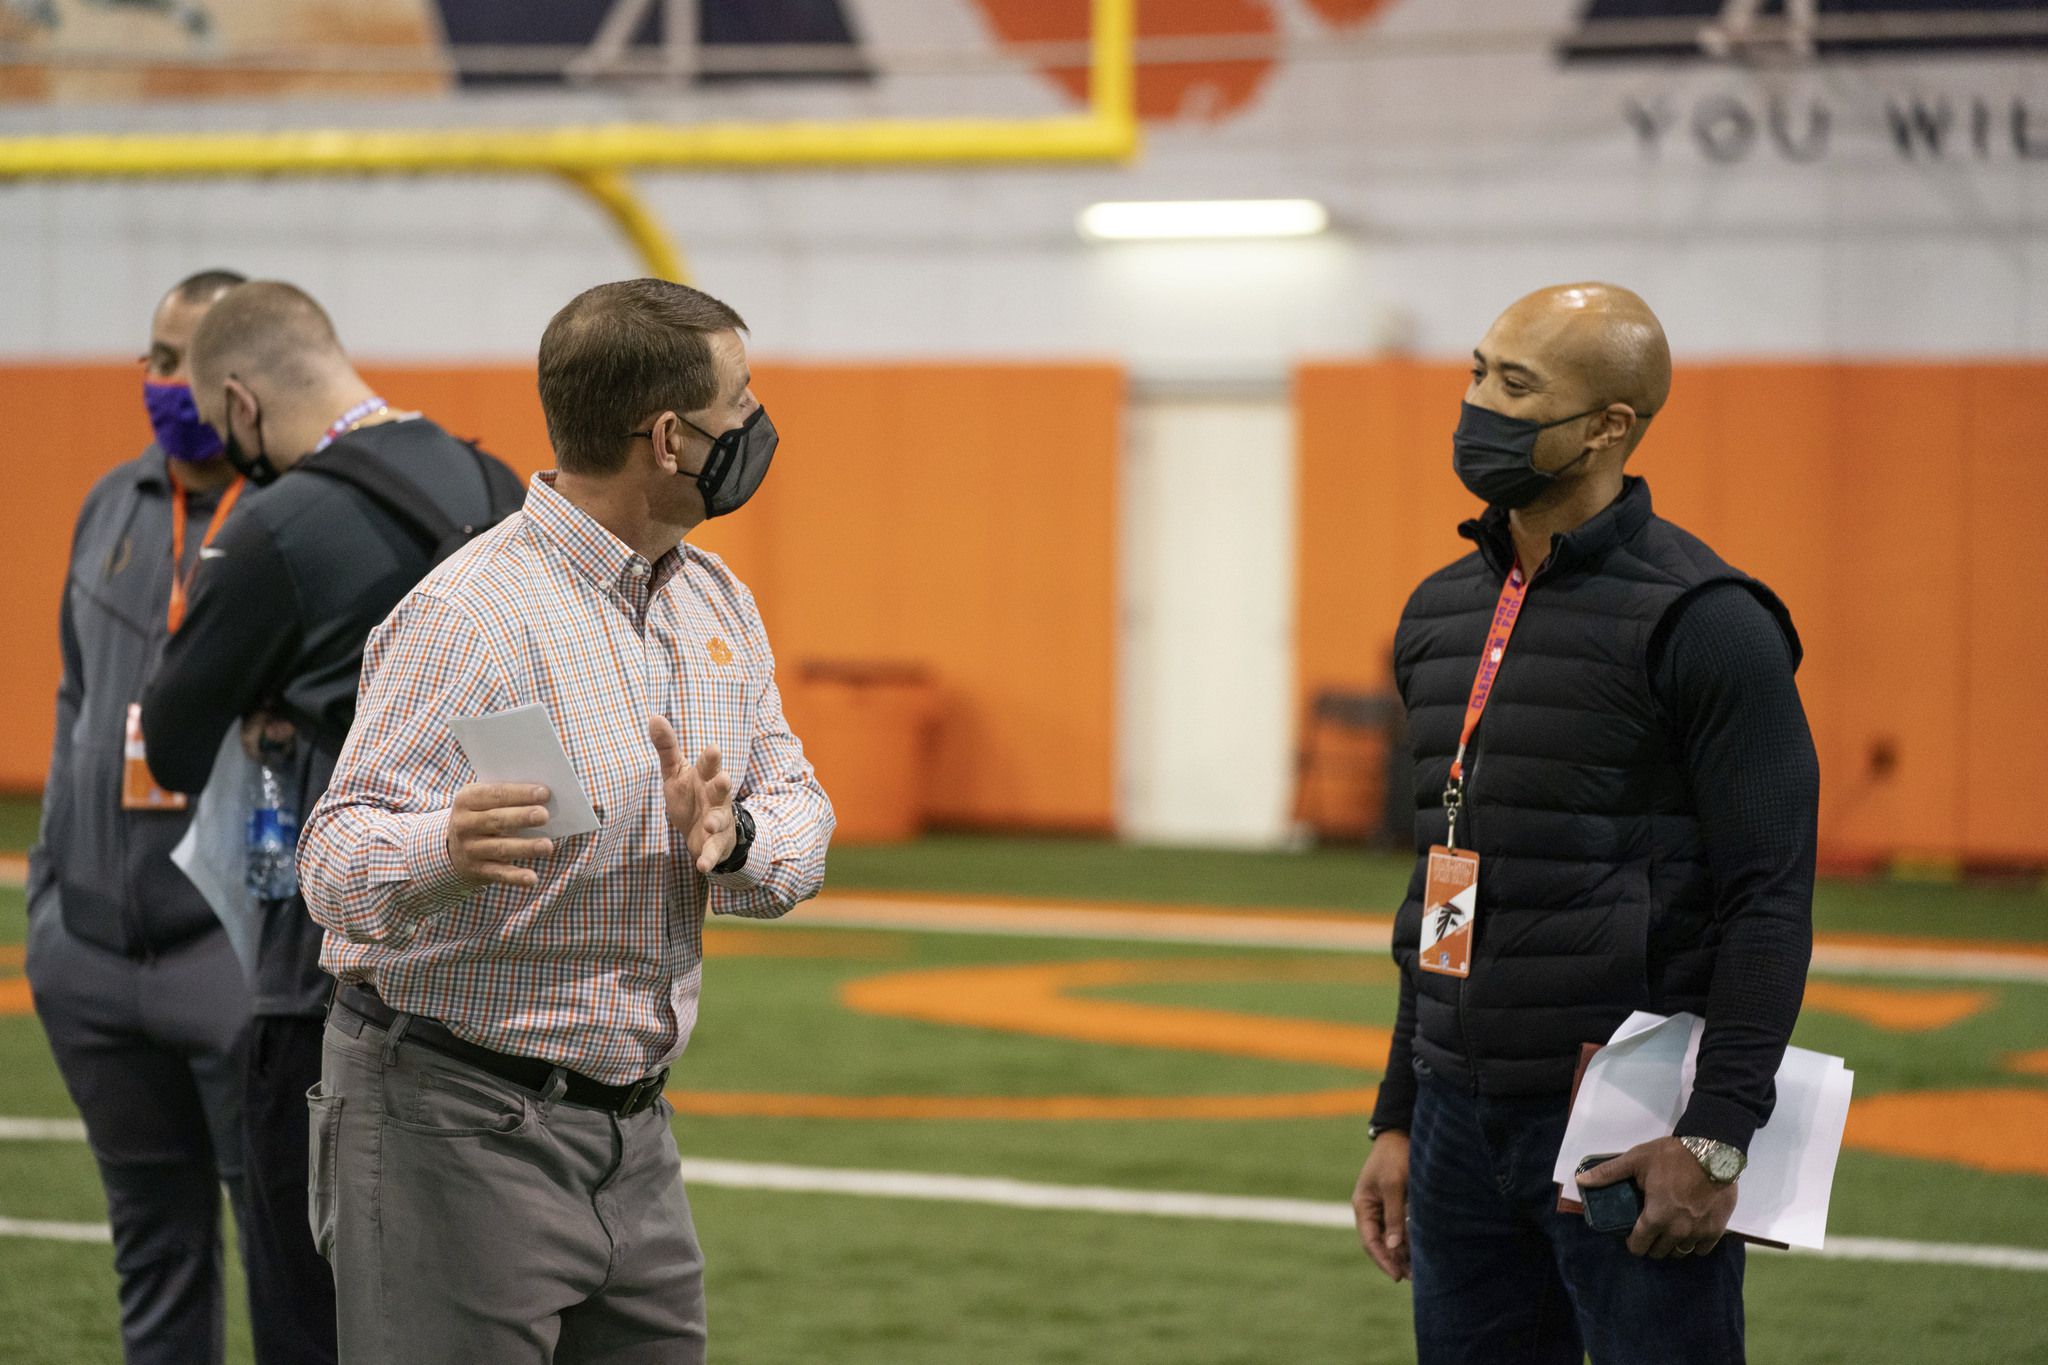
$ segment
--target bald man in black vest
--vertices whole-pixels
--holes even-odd
[[[1648,484],[1624,470],[1672,387],[1669,349],[1657,318],[1636,294],[1608,284],[1545,288],[1511,305],[1479,343],[1453,450],[1456,473],[1489,510],[1460,529],[1476,550],[1423,582],[1410,599],[1397,634],[1395,667],[1414,742],[1417,867],[1393,933],[1402,979],[1400,1009],[1353,1203],[1362,1245],[1390,1278],[1412,1280],[1421,1365],[1443,1362],[1729,1362],[1743,1359],[1742,1244],[1724,1235],[1752,1135],[1771,1115],[1774,1076],[1798,1015],[1810,953],[1818,766],[1794,678],[1801,646],[1779,598],[1653,511]],[[1638,1009],[1705,1017],[1694,1088],[1675,1130],[1579,1178],[1587,1189],[1637,1181],[1643,1206],[1632,1228],[1606,1234],[1557,1209],[1553,1179],[1577,1057]]]

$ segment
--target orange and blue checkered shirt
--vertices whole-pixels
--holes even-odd
[[[436,569],[399,604],[366,644],[357,715],[329,787],[303,829],[298,863],[305,901],[326,933],[321,965],[340,979],[370,981],[392,1008],[434,1018],[465,1039],[500,1051],[548,1060],[609,1084],[630,1083],[680,1055],[697,1016],[705,913],[775,918],[820,890],[834,813],[783,714],[768,640],[752,595],[714,554],[682,544],[651,565],[537,475],[521,512]],[[543,702],[602,820],[597,832],[558,839],[534,889],[472,885],[455,875],[445,833],[454,792],[475,777],[446,722]],[[687,761],[714,744],[757,826],[751,853],[739,871],[702,876],[667,818],[648,719],[658,712],[674,726]]]

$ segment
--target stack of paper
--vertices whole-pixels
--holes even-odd
[[[1816,1249],[1822,1247],[1833,1178],[1849,1107],[1853,1077],[1841,1058],[1790,1047],[1776,1077],[1776,1104],[1770,1120],[1753,1138],[1728,1230],[1763,1240]],[[1629,1017],[1585,1067],[1553,1174],[1567,1197],[1577,1199],[1576,1167],[1586,1155],[1624,1152],[1639,1144],[1670,1135],[1689,1099],[1704,1020],[1688,1012],[1666,1017],[1639,1011]]]

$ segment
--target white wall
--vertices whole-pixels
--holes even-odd
[[[1272,844],[1285,839],[1292,791],[1294,476],[1292,414],[1283,389],[1257,397],[1205,397],[1182,388],[1148,394],[1141,386],[1132,403],[1124,481],[1120,824],[1128,838],[1175,843]]]

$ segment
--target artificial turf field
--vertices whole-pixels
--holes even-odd
[[[830,912],[872,904],[846,891],[921,892],[927,913],[965,896],[1307,908],[1385,917],[1399,896],[1404,864],[1350,854],[1248,855],[1125,848],[1085,842],[943,838],[900,849],[834,851],[825,903],[778,926],[718,924],[710,937],[702,1020],[673,1082],[685,1157],[1337,1202],[1346,1198],[1365,1147],[1363,1112],[1396,996],[1384,953],[825,926]],[[698,1185],[691,1192],[707,1255],[714,1359],[738,1362],[1394,1362],[1412,1359],[1405,1292],[1379,1278],[1344,1228],[999,1207],[975,1203]],[[2015,951],[1961,976],[1817,974],[1797,1041],[1848,1057],[1860,1100],[1834,1191],[1833,1235],[2048,1251],[2048,969],[2048,895],[2039,890],[1886,884],[1826,884],[1816,915],[1823,936],[1868,945],[1872,935],[1998,939]],[[1751,1359],[1763,1362],[2048,1362],[2048,1270],[1755,1255],[1748,1275]],[[117,1361],[113,1278],[107,1246],[0,1235],[0,1362]],[[78,1140],[0,1141],[0,1218],[95,1223],[105,1216],[90,1157]],[[18,978],[18,948],[0,961],[0,1117],[64,1116],[72,1112]],[[0,942],[21,941],[21,893],[0,889]],[[250,1359],[241,1311],[231,1301],[232,1361]]]

